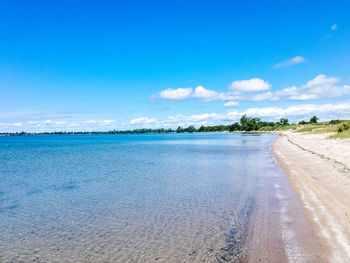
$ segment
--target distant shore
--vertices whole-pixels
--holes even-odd
[[[300,133],[288,131],[280,132],[280,136],[273,145],[273,151],[279,162],[282,167],[288,175],[288,180],[291,187],[302,202],[306,218],[321,245],[321,254],[325,255],[328,262],[349,262],[350,258],[350,166],[350,139],[328,139],[332,134],[326,133],[320,134]]]

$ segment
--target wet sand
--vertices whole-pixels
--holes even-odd
[[[303,205],[297,196],[292,190],[288,183],[287,177],[275,158],[276,164],[271,170],[271,173],[261,177],[260,189],[257,191],[256,204],[253,214],[250,219],[248,230],[247,255],[248,262],[326,262],[321,246],[309,225],[304,215]]]
[[[301,241],[307,244],[309,239],[316,237],[315,243],[320,247],[314,247],[310,246],[311,251],[317,248],[316,256],[327,262],[350,262],[350,172],[348,169],[350,155],[346,152],[350,151],[349,142],[346,141],[326,139],[327,135],[308,135],[285,132],[276,140],[273,146],[273,150],[280,164],[288,175],[288,180],[291,187],[301,201],[303,206],[304,210],[298,217],[304,214],[308,225],[311,226],[312,232],[310,237],[297,235]],[[304,262],[310,262],[310,260],[304,260]],[[320,260],[312,260],[316,262],[320,262]],[[293,216],[295,219],[295,212]]]

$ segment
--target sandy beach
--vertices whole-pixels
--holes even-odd
[[[279,162],[282,167],[288,175],[288,180],[291,187],[303,204],[306,221],[310,225],[319,244],[320,253],[326,262],[350,262],[350,193],[349,189],[350,185],[350,140],[344,139],[328,139],[329,134],[311,134],[295,133],[289,132],[283,132],[273,145],[273,151]]]

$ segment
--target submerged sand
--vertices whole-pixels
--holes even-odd
[[[287,173],[289,182],[291,186],[302,202],[307,223],[312,227],[313,233],[316,237],[320,248],[319,254],[325,262],[350,262],[350,164],[350,140],[338,140],[326,139],[330,135],[325,134],[321,135],[313,135],[288,132],[284,132],[275,143],[273,146],[273,150],[281,165]]]

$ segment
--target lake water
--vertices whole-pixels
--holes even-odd
[[[97,135],[0,137],[0,262],[7,262],[176,262],[210,262],[235,260],[244,257],[247,225],[256,201],[256,194],[261,184],[262,179],[277,176],[276,162],[271,152],[271,145],[278,135],[270,134],[202,134]]]

